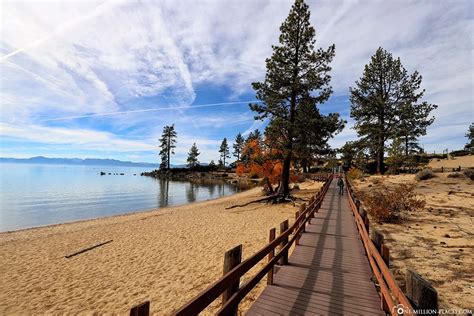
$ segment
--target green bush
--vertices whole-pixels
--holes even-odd
[[[427,168],[420,171],[415,175],[416,179],[420,181],[430,179],[434,177],[435,177],[435,175],[431,169],[430,169]]]

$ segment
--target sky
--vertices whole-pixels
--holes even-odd
[[[273,45],[278,43],[279,27],[289,12],[292,1],[232,0],[184,1],[30,1],[24,2],[7,0],[0,3],[0,156],[22,158],[42,155],[48,157],[109,158],[142,162],[158,162],[158,140],[165,125],[174,124],[178,135],[176,153],[170,161],[175,164],[185,163],[188,150],[195,141],[201,153],[199,160],[205,163],[219,158],[218,148],[224,136],[232,143],[237,133],[247,134],[256,128],[264,129],[266,121],[255,121],[247,103],[256,99],[250,83],[264,79],[265,59],[271,56]],[[389,1],[363,0],[356,1],[320,0],[310,1],[311,21],[316,30],[316,46],[325,48],[335,43],[336,55],[332,63],[332,97],[320,107],[322,113],[338,112],[348,123],[345,129],[329,142],[335,148],[357,138],[350,115],[349,89],[360,77],[364,67],[379,46],[399,57],[409,73],[418,70],[423,77],[422,87],[426,90],[424,100],[439,105],[433,113],[436,119],[420,142],[427,152],[461,149],[467,141],[465,137],[469,124],[474,121],[474,4],[471,0]]]

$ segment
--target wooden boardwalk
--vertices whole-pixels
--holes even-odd
[[[274,276],[274,285],[268,285],[249,310],[247,315],[386,315],[381,309],[380,298],[371,279],[373,274],[366,256],[346,195],[340,196],[334,180],[324,199],[320,210],[306,227],[306,232],[302,234],[299,244],[295,248],[289,259],[289,265],[280,266]]]

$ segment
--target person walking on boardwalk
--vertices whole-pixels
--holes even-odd
[[[343,195],[344,191],[344,181],[342,177],[339,177],[339,179],[337,183],[337,184],[339,187],[339,194],[342,195]]]

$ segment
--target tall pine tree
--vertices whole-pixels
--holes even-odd
[[[408,102],[400,107],[398,131],[396,134],[397,139],[399,137],[403,142],[405,157],[421,149],[418,143],[418,138],[421,136],[426,135],[426,128],[434,122],[434,117],[429,117],[431,111],[437,108],[437,105],[426,103],[428,102],[422,102],[418,104],[415,102]],[[423,94],[424,90],[414,97],[419,100]],[[421,82],[421,75],[418,80],[420,81],[415,89],[418,89]]]
[[[198,157],[200,154],[196,145],[194,142],[188,153],[187,162],[188,167],[191,169],[192,169],[199,165]]]
[[[219,160],[221,161],[224,168],[225,168],[226,164],[226,158],[230,158],[229,152],[229,148],[228,143],[226,138],[224,138],[221,144],[219,151],[221,159]]]
[[[429,112],[437,106],[425,103],[417,104],[424,94],[424,90],[419,91],[422,79],[420,74],[416,71],[409,76],[399,58],[393,58],[392,54],[380,47],[372,57],[370,63],[365,66],[363,74],[359,81],[355,82],[356,88],[350,88],[351,116],[356,122],[354,127],[358,133],[371,148],[376,155],[377,173],[384,173],[384,156],[386,140],[403,137],[408,151],[411,142],[426,131],[426,127],[432,123],[433,119],[428,119]]]
[[[314,158],[319,155],[323,155],[328,153],[330,148],[328,144],[329,139],[339,132],[344,128],[346,122],[340,118],[339,113],[331,113],[327,115],[324,115],[320,113],[318,108],[314,107],[311,103],[302,103],[296,119],[295,130],[295,156],[302,168],[304,172],[308,172]]]
[[[327,100],[331,94],[332,90],[329,84],[331,78],[329,73],[331,69],[329,65],[335,54],[335,45],[330,46],[327,50],[320,49],[315,50],[315,30],[310,24],[310,13],[308,5],[302,0],[296,0],[291,9],[287,18],[280,27],[279,45],[273,46],[273,55],[265,61],[267,70],[264,82],[251,83],[258,99],[264,102],[258,104],[251,104],[250,108],[257,113],[256,119],[270,118],[270,124],[277,125],[284,145],[280,148],[283,154],[283,165],[281,178],[282,182],[278,194],[280,199],[288,198],[289,194],[290,169],[293,156],[293,150],[295,139],[295,124],[302,102],[308,102],[314,106]]]
[[[163,129],[162,136],[159,140],[161,149],[159,153],[161,160],[160,169],[170,169],[170,160],[171,154],[174,154],[174,149],[176,146],[176,140],[177,134],[174,128],[174,124],[170,126],[165,126]]]
[[[233,145],[234,152],[233,153],[234,157],[236,157],[238,162],[240,159],[240,157],[242,153],[243,148],[245,144],[245,140],[241,134],[242,133],[238,133],[236,137],[235,142]]]

